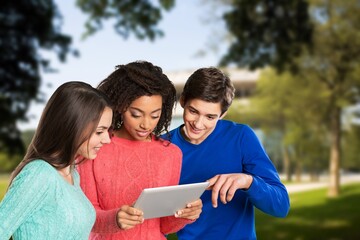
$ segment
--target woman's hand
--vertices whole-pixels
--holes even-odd
[[[185,218],[190,220],[194,220],[198,219],[202,211],[203,204],[201,199],[199,199],[195,201],[187,204],[186,208],[179,210],[175,213],[175,217],[180,218]]]
[[[139,224],[144,223],[143,212],[140,210],[127,205],[123,205],[119,210],[117,213],[116,220],[117,220],[117,224],[121,229],[126,230],[130,229],[134,227]]]

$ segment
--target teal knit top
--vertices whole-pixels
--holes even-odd
[[[88,239],[90,232],[95,221],[95,211],[92,205],[82,191],[79,185],[79,176],[76,170],[72,172],[74,181],[74,185],[69,184],[57,171],[54,167],[42,160],[36,160],[26,165],[14,180],[6,195],[0,204],[0,240],[8,240],[12,235],[14,240],[35,240],[48,239],[67,240],[71,239],[82,240]]]

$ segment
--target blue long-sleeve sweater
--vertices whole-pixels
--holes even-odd
[[[224,204],[218,199],[218,208],[213,208],[211,202],[211,191],[206,191],[201,198],[203,202],[203,210],[199,218],[193,223],[188,225],[177,233],[179,240],[202,239],[213,240],[256,239],[254,212],[255,207],[268,214],[278,217],[285,217],[290,209],[289,197],[285,186],[281,183],[277,172],[275,168],[253,130],[248,126],[225,120],[219,120],[215,129],[202,143],[196,145],[186,141],[180,132],[180,127],[171,131],[171,142],[179,146],[183,153],[183,161],[181,175],[180,184],[184,184],[204,181],[209,179],[218,174],[237,173],[245,173],[253,176],[253,182],[248,190],[237,190],[234,197],[231,202]]]

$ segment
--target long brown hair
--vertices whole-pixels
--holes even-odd
[[[24,158],[13,172],[10,179],[9,187],[13,180],[19,173],[23,169],[25,165],[34,160],[41,159],[51,164],[54,168],[59,169],[66,167],[74,163],[76,154],[81,144],[87,141],[95,130],[99,121],[106,106],[111,108],[111,104],[105,95],[87,83],[73,81],[62,84],[54,93],[46,104],[33,138],[28,148]]]

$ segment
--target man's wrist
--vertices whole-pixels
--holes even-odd
[[[251,186],[253,181],[253,176],[251,175],[246,174],[245,177],[246,175],[246,188],[244,188],[244,190],[248,190]]]

